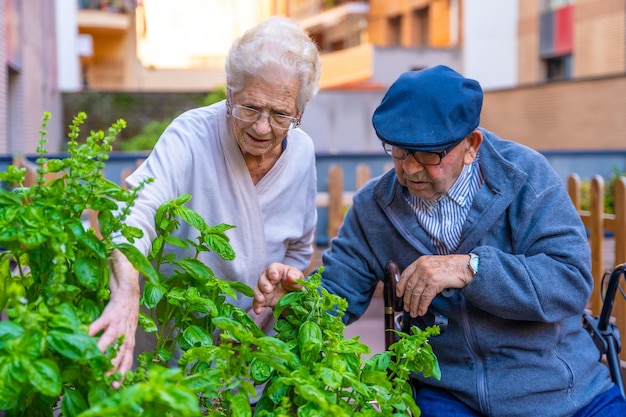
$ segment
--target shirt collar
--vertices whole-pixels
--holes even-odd
[[[455,202],[458,206],[464,206],[467,201],[467,186],[471,179],[473,173],[474,167],[474,163],[469,165],[464,165],[461,173],[457,179],[443,198],[448,198]]]
[[[455,181],[446,194],[434,200],[424,200],[412,195],[406,187],[403,190],[405,198],[409,201],[414,208],[427,213],[428,215],[432,215],[442,200],[448,199],[460,207],[464,207],[468,200],[466,194],[468,186],[476,169],[476,161],[469,165],[464,165],[459,177]]]

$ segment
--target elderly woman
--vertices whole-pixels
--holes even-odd
[[[211,267],[217,277],[244,282],[252,287],[266,266],[273,262],[280,262],[304,270],[310,261],[317,218],[315,202],[316,190],[315,154],[312,139],[298,127],[306,104],[317,92],[320,73],[320,58],[316,45],[296,23],[284,17],[271,17],[248,31],[232,45],[226,63],[227,99],[210,106],[189,110],[175,119],[162,135],[148,158],[126,181],[132,188],[148,176],[155,180],[141,191],[127,223],[144,230],[144,237],[134,243],[146,255],[156,235],[154,221],[155,212],[160,205],[185,193],[191,194],[193,199],[186,205],[200,214],[210,226],[223,223],[237,226],[227,232],[236,255],[235,261],[225,261],[213,253],[202,253],[200,260]],[[123,372],[132,366],[139,307],[140,286],[138,273],[121,253],[115,252],[110,301],[100,317],[90,326],[90,335],[102,332],[98,344],[102,350],[124,333],[125,340],[114,363],[115,368]],[[246,310],[251,308],[253,299],[241,296],[234,304]],[[179,237],[193,239],[195,231],[183,225],[177,232]],[[190,255],[181,250],[176,255],[182,257]]]

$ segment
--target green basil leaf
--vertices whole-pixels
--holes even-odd
[[[131,263],[135,269],[153,282],[158,282],[158,275],[156,271],[145,256],[134,246],[130,244],[126,243],[119,243],[114,246],[121,251]]]
[[[0,349],[4,348],[4,345],[7,341],[15,339],[23,335],[26,330],[21,326],[11,321],[0,321]]]
[[[182,219],[191,226],[195,229],[199,231],[203,231],[207,229],[207,225],[205,221],[198,213],[193,210],[186,207],[176,207],[173,214]]]
[[[212,336],[207,333],[207,331],[198,326],[194,325],[191,325],[185,329],[183,333],[183,338],[191,347],[208,346],[212,345]]]
[[[235,260],[236,255],[226,236],[222,234],[204,234],[203,232],[202,237],[207,246],[217,254],[224,260]]]
[[[143,293],[143,297],[141,301],[144,306],[151,309],[155,307],[161,300],[167,291],[166,287],[160,283],[156,283],[148,281],[145,285]]]
[[[321,379],[325,384],[334,390],[341,388],[343,379],[343,375],[336,371],[326,367],[320,367],[318,371]]]
[[[102,259],[106,259],[107,255],[107,250],[105,244],[96,236],[91,229],[84,234],[80,240],[80,242],[90,249],[97,256]]]
[[[77,391],[69,387],[65,387],[63,391],[63,396],[61,404],[61,408],[64,416],[71,417],[77,416],[88,408],[88,404],[82,395]]]
[[[189,246],[187,242],[183,239],[182,239],[175,237],[170,236],[166,236],[165,238],[164,236],[164,241],[169,244],[185,249],[189,248]]]
[[[37,391],[47,396],[56,397],[60,395],[62,387],[61,375],[57,363],[49,359],[44,358],[31,362],[31,366],[27,370],[29,381]]]
[[[185,272],[201,283],[205,283],[214,277],[212,270],[206,265],[196,259],[186,258],[181,260],[175,261],[174,264],[181,267]]]
[[[80,327],[82,323],[78,316],[74,307],[66,303],[58,305],[55,309],[56,314],[53,314],[48,323],[50,328],[62,328],[70,330],[74,330]]]
[[[250,402],[247,392],[241,391],[235,394],[231,400],[231,406],[230,415],[233,417],[246,417],[250,416],[252,412],[251,409]]]
[[[371,357],[365,364],[363,368],[364,371],[369,370],[384,371],[388,368],[392,358],[392,351],[385,351],[376,354]]]
[[[277,318],[282,314],[284,310],[292,304],[297,304],[300,300],[306,296],[306,291],[294,291],[289,293],[288,293],[279,299],[274,308],[274,317]]]
[[[145,332],[150,333],[156,333],[158,330],[158,328],[155,322],[154,322],[152,318],[147,315],[140,309],[139,314],[138,322],[140,326],[144,329]]]
[[[98,220],[98,225],[103,236],[108,236],[114,231],[118,224],[117,220],[111,211],[106,210],[98,211],[97,222]]]
[[[94,338],[90,337],[86,334],[82,333],[70,333],[53,330],[48,333],[46,338],[51,347],[60,354],[72,360],[88,360],[96,357],[102,354],[98,348],[97,344]]]
[[[86,257],[82,257],[75,260],[73,266],[73,271],[80,283],[85,287],[93,290],[98,288],[100,277],[100,270],[103,264],[92,258]]]
[[[248,297],[252,297],[254,294],[254,290],[248,285],[243,282],[235,281],[226,281],[229,283],[230,287],[237,291],[243,295]]]

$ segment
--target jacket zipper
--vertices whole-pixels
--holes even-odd
[[[490,415],[487,397],[487,391],[485,377],[484,362],[480,355],[476,354],[480,349],[474,337],[468,317],[467,310],[467,304],[465,299],[463,296],[463,302],[460,307],[461,313],[460,315],[466,341],[468,345],[470,353],[473,358],[476,365],[476,381],[477,385],[478,401],[481,412],[486,415]]]

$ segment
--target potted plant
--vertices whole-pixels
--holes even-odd
[[[226,296],[252,295],[252,289],[242,284],[222,280],[194,257],[179,260],[166,254],[167,245],[185,246],[199,252],[212,250],[228,261],[235,258],[226,233],[233,225],[208,225],[198,214],[184,206],[192,196],[184,195],[160,207],[155,218],[158,234],[147,257],[137,251],[131,243],[142,232],[124,223],[145,180],[136,189],[126,190],[105,178],[102,172],[114,139],[125,124],[121,119],[104,132],[92,132],[81,145],[77,139],[86,115],[79,112],[70,127],[67,159],[46,159],[46,125],[50,115],[45,113],[38,150],[36,185],[24,187],[24,170],[11,165],[0,177],[7,188],[0,190],[0,307],[8,319],[0,322],[0,408],[8,416],[212,416],[419,415],[407,381],[410,371],[438,378],[438,364],[427,339],[438,332],[437,327],[409,334],[399,333],[399,340],[387,351],[364,360],[370,349],[356,338],[345,340],[341,318],[347,306],[345,300],[320,290],[321,270],[302,283],[305,290],[286,295],[275,309],[276,335],[267,337],[244,311],[227,302]],[[108,299],[109,257],[114,249],[122,251],[147,280],[141,302],[150,313],[140,315],[140,326],[157,336],[157,350],[139,355],[136,368],[124,375],[109,372],[117,346],[100,353],[94,337],[87,336],[88,325],[99,316]],[[182,221],[201,232],[197,241],[185,241],[171,236]],[[255,395],[255,384],[267,384],[254,411],[250,405],[250,397]],[[98,212],[98,228],[83,222],[86,211]],[[177,364],[167,366],[177,348],[182,352]],[[162,272],[165,264],[175,265],[174,272],[168,275]],[[113,237],[122,234],[130,243],[119,243]],[[46,182],[51,173],[56,178]]]

